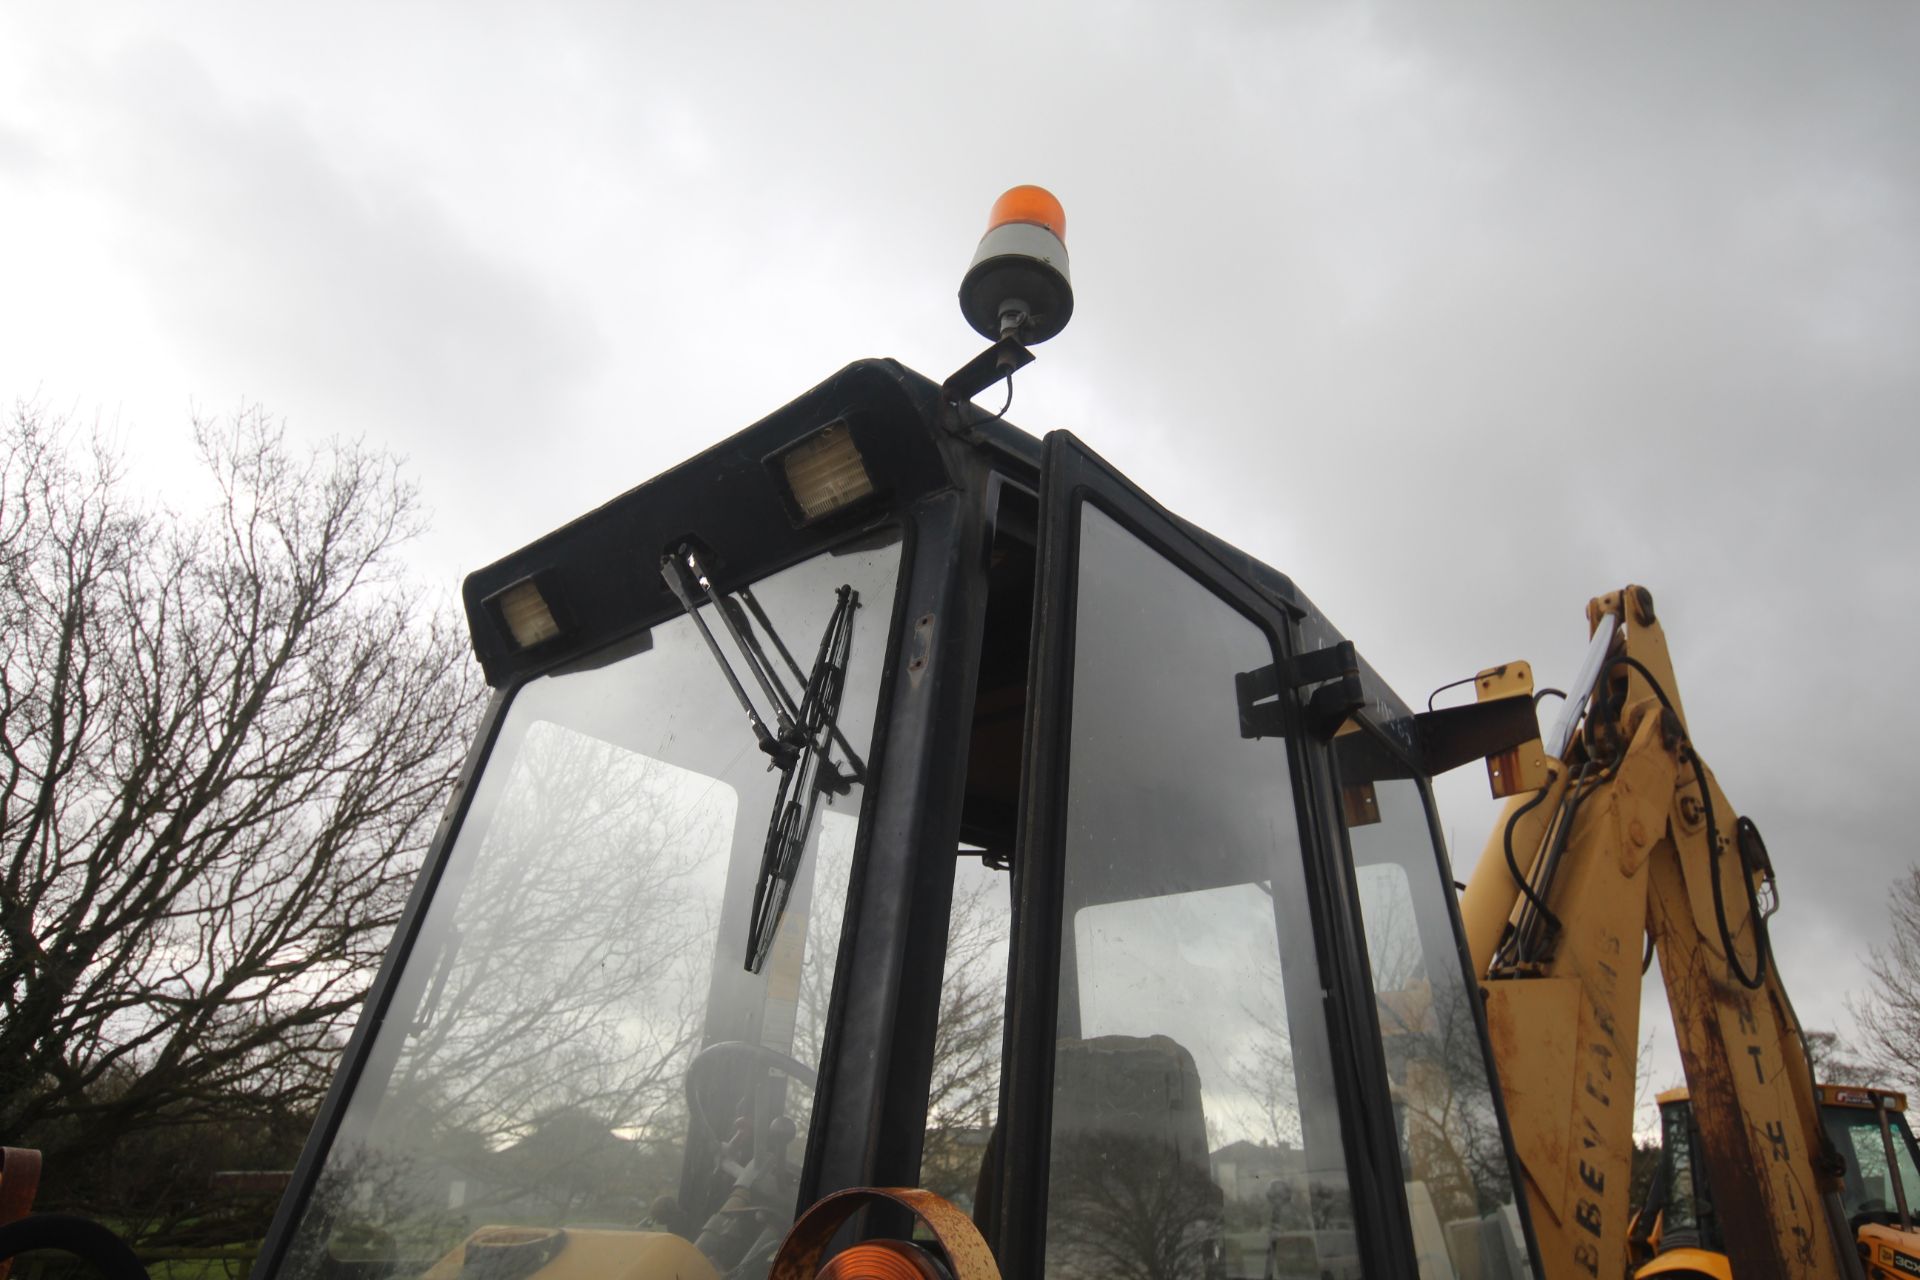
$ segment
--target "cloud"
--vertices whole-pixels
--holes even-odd
[[[0,172],[8,173],[17,178],[29,177],[44,165],[45,158],[42,152],[24,132],[0,124]]]
[[[565,412],[574,387],[607,355],[596,329],[507,250],[474,242],[429,192],[401,177],[343,163],[292,104],[251,102],[224,92],[204,63],[180,44],[141,40],[108,61],[84,98],[91,136],[78,178],[101,204],[127,211],[115,223],[112,253],[140,285],[159,328],[201,379],[201,394],[259,396],[278,408],[297,406],[310,429],[371,433],[403,449],[432,457],[449,493],[477,482],[485,459],[509,453],[533,425]]]
[[[1638,580],[1657,592],[1695,736],[1732,798],[1766,827],[1782,874],[1781,959],[1810,1024],[1834,1023],[1855,953],[1883,929],[1877,891],[1911,861],[1903,717],[1920,699],[1911,646],[1920,600],[1910,512],[1920,449],[1911,425],[1920,394],[1920,174],[1910,154],[1920,123],[1920,9],[1888,5],[1831,15],[1780,5],[991,6],[951,17],[877,3],[834,7],[338,8],[324,22],[236,10],[123,16],[114,33],[53,32],[38,111],[12,110],[0,156],[38,155],[35,186],[88,194],[92,215],[36,243],[78,265],[106,254],[138,288],[151,325],[113,332],[115,358],[158,361],[204,396],[259,395],[317,429],[365,429],[410,451],[442,511],[449,559],[483,562],[747,423],[860,354],[894,354],[939,378],[977,349],[952,297],[993,195],[1015,181],[1044,181],[1065,198],[1078,301],[1075,322],[1021,378],[1011,417],[1032,429],[1073,428],[1166,503],[1294,575],[1410,700],[1482,666],[1525,655],[1545,682],[1565,682],[1583,646],[1586,598]],[[1462,871],[1492,819],[1480,780],[1441,784]],[[80,318],[55,325],[69,346],[96,332]]]

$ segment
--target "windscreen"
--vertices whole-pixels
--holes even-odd
[[[1916,1169],[1915,1144],[1903,1113],[1889,1113],[1889,1133],[1883,1136],[1877,1112],[1857,1107],[1830,1105],[1822,1107],[1822,1120],[1828,1134],[1845,1159],[1847,1165],[1842,1194],[1843,1209],[1850,1218],[1859,1213],[1890,1214],[1898,1211],[1899,1199],[1895,1185],[1896,1176],[1910,1210],[1920,1208],[1920,1169]],[[1889,1144],[1895,1157],[1891,1167],[1887,1158]]]
[[[418,1276],[484,1229],[591,1227],[668,1231],[695,1242],[721,1272],[748,1274],[792,1221],[855,844],[900,551],[894,535],[849,552],[817,556],[752,586],[752,632],[797,702],[845,586],[858,598],[823,787],[771,946],[757,973],[747,968],[748,934],[780,777],[745,720],[721,664],[685,615],[598,657],[531,681],[513,698],[483,771],[293,1240],[284,1271],[297,1276]],[[722,629],[724,654],[738,668],[745,659]]]

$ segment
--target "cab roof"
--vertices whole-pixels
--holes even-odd
[[[463,598],[473,648],[490,685],[500,689],[639,633],[681,610],[660,575],[660,558],[692,537],[723,591],[857,536],[862,529],[899,520],[919,499],[964,481],[970,453],[1037,491],[1044,442],[971,404],[949,405],[937,383],[891,359],[869,359],[852,363],[767,417],[465,578]],[[838,422],[845,424],[874,482],[873,496],[825,518],[807,521],[786,489],[780,461],[788,450]],[[1303,650],[1330,647],[1344,638],[1286,575],[1169,511],[1170,520],[1296,619]],[[537,585],[559,633],[528,647],[516,645],[501,608],[503,594],[526,581]],[[1372,720],[1413,755],[1419,752],[1410,709],[1361,657],[1360,673]]]
[[[1877,1086],[1822,1084],[1816,1086],[1816,1094],[1821,1106],[1842,1106],[1875,1109],[1882,1098],[1890,1110],[1904,1112],[1908,1106],[1905,1093]],[[1689,1100],[1689,1089],[1683,1086],[1658,1093],[1655,1100],[1661,1106]]]

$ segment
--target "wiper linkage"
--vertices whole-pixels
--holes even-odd
[[[790,740],[794,725],[788,709],[794,705],[765,665],[764,654],[743,638],[734,617],[718,595],[698,555],[690,546],[682,546],[679,551],[661,559],[662,577],[695,624],[746,715],[762,750],[784,767],[789,766],[797,751]],[[772,706],[780,731],[777,736],[769,730],[698,609],[694,596],[696,590],[712,602]]]
[[[781,774],[756,885],[745,960],[746,969],[757,974],[763,968],[788,902],[821,793],[845,794],[864,774],[864,766],[836,726],[848,664],[853,614],[859,598],[849,583],[836,589],[836,602],[798,704],[787,692],[738,601],[720,596],[694,548],[684,546],[662,560],[662,577],[693,620],[746,715],[760,746]],[[697,607],[696,592],[711,603],[771,707],[778,731],[769,728]],[[749,610],[797,677],[800,669],[757,601],[743,590]],[[844,774],[828,757],[836,742],[847,756]]]

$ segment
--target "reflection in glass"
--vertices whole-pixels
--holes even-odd
[[[1048,1276],[1112,1280],[1193,1280],[1358,1275],[1354,1229],[1284,740],[1241,738],[1234,676],[1275,660],[1266,633],[1095,508],[1082,506],[1063,894],[1065,906],[1046,1247]]]
[[[1822,1119],[1829,1137],[1843,1154],[1850,1154],[1842,1196],[1843,1209],[1849,1218],[1858,1213],[1890,1214],[1897,1211],[1898,1202],[1887,1160],[1887,1137],[1891,1139],[1899,1179],[1910,1208],[1920,1204],[1920,1168],[1916,1168],[1914,1139],[1902,1112],[1889,1113],[1889,1134],[1882,1135],[1878,1115],[1874,1111],[1830,1104],[1822,1108]]]
[[[1684,1098],[1661,1105],[1662,1147],[1665,1185],[1659,1188],[1659,1206],[1662,1247],[1701,1247],[1703,1230],[1718,1244],[1718,1233],[1707,1188],[1694,1178],[1696,1137],[1693,1129],[1690,1104]]]
[[[956,865],[919,1184],[978,1216],[981,1167],[997,1120],[1011,925],[1008,872],[990,867],[980,856],[961,856]]]
[[[777,778],[738,712],[720,669],[683,616],[610,653],[530,682],[514,697],[488,761],[296,1235],[286,1268],[292,1276],[418,1275],[482,1226],[599,1226],[670,1231],[696,1242],[720,1271],[750,1277],[791,1220],[857,827],[861,788],[825,800],[763,973],[742,968],[751,901]],[[839,726],[863,758],[869,744],[899,554],[892,544],[808,561],[758,584],[756,597],[786,637],[818,637],[844,583],[860,593]]]
[[[1371,803],[1349,804],[1347,812],[1367,817],[1348,829],[1401,1148],[1414,1240],[1423,1279],[1502,1280],[1528,1271],[1508,1159],[1489,1083],[1483,1046],[1448,905],[1449,898],[1419,785],[1408,778],[1372,783]]]

